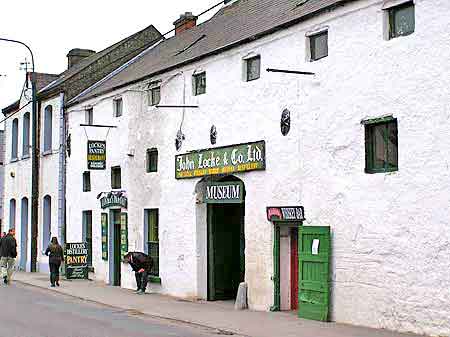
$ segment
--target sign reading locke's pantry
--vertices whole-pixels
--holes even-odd
[[[212,175],[225,174],[258,170],[265,170],[265,141],[260,141],[256,142],[241,144],[195,151],[185,154],[175,156],[175,175],[176,179],[182,179],[199,177]]]

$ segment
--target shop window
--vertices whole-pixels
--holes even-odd
[[[82,240],[87,243],[88,253],[88,266],[92,268],[92,212],[93,211],[89,210],[87,211],[83,211],[82,214],[82,222],[83,226],[82,231]]]
[[[122,116],[123,112],[123,102],[122,98],[118,98],[113,100],[113,103],[114,117],[118,117]]]
[[[87,171],[83,173],[83,192],[90,192],[91,190],[91,184],[90,173],[91,172]]]
[[[389,23],[389,38],[391,39],[412,34],[415,29],[415,10],[414,3],[411,1],[388,9]]]
[[[12,130],[11,135],[12,133],[11,148],[11,161],[17,160],[18,156],[18,120],[17,118],[13,120],[12,125]]]
[[[44,137],[43,152],[46,153],[50,153],[52,150],[52,105],[47,105],[44,111]]]
[[[51,197],[48,195],[46,195],[43,200],[43,220],[42,241],[42,247],[44,251],[48,246],[50,242],[51,234]]]
[[[22,152],[22,157],[24,157],[24,158],[29,156],[30,144],[30,113],[26,112],[23,117],[23,133]]]
[[[144,216],[144,235],[145,239],[144,246],[145,251],[153,260],[153,267],[151,271],[150,270],[150,275],[155,276],[159,276],[159,209],[146,209]]]
[[[9,228],[15,228],[16,220],[16,201],[15,199],[11,199],[10,201],[9,208]]]
[[[316,61],[320,59],[324,58],[328,56],[328,31],[325,31],[309,36],[310,54],[310,61]]]
[[[149,106],[154,106],[159,104],[161,99],[161,87],[159,86],[154,86],[150,88],[148,92],[149,98],[148,96],[149,102]]]
[[[246,76],[246,81],[251,81],[259,79],[260,77],[261,58],[259,54],[258,56],[252,57],[245,60]]]
[[[157,172],[158,166],[158,150],[154,148],[153,149],[149,149],[147,150],[146,159],[146,170],[148,173],[153,172]]]
[[[121,187],[121,166],[111,167],[111,185],[112,189],[120,189]]]
[[[85,124],[89,125],[93,125],[93,109],[92,107],[85,109]]]
[[[207,93],[206,92],[206,72],[201,72],[203,73],[195,74],[193,76],[193,91],[195,96],[203,94]]]
[[[397,171],[398,169],[398,137],[397,122],[396,118],[391,120],[371,123],[369,122],[365,123],[365,136],[366,158],[366,173],[379,173]]]

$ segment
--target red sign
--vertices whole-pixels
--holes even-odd
[[[304,213],[304,206],[286,206],[278,207],[272,206],[274,207],[267,207],[267,219],[270,221],[301,221],[305,220]]]

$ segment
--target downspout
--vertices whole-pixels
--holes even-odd
[[[65,203],[66,181],[66,157],[65,159],[66,151],[66,129],[64,113],[64,94],[63,91],[60,95],[60,113],[59,117],[60,121],[59,127],[60,135],[59,157],[58,174],[58,237],[61,245],[64,246],[65,242],[66,235],[65,220]]]

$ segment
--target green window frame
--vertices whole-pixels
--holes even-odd
[[[153,172],[157,172],[158,168],[158,150],[155,148],[151,148],[153,149],[148,149],[146,153],[146,172],[149,173]]]
[[[206,92],[206,72],[201,72],[203,73],[195,74],[193,75],[194,93],[195,96],[205,94]]]
[[[397,119],[389,117],[387,118],[363,122],[365,125],[365,141],[366,163],[365,172],[370,174],[377,173],[382,173],[398,171],[398,128]]]
[[[144,219],[145,223],[144,224],[144,235],[145,239],[144,246],[145,251],[153,260],[153,266],[149,275],[159,277],[159,209],[146,209]]]
[[[412,34],[415,30],[415,8],[413,0],[405,3],[388,9],[389,21],[389,38],[391,39]]]
[[[111,188],[114,189],[120,189],[121,187],[121,167],[119,166],[114,166],[116,167],[111,167]]]

